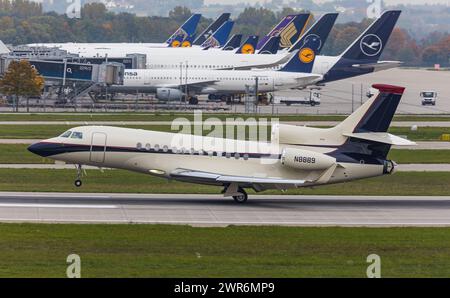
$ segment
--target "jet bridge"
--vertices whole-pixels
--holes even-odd
[[[81,97],[85,95],[94,88],[99,87],[113,85],[123,85],[125,65],[114,62],[110,62],[99,64],[76,63],[64,61],[54,61],[27,59],[34,68],[44,77],[46,84],[46,89],[53,88],[59,89],[58,93],[58,102],[64,103],[73,100],[77,97]],[[21,59],[7,57],[3,57],[0,63],[0,73],[4,74],[12,61]]]
[[[30,59],[61,62],[66,61],[70,63],[95,64],[101,64],[110,62],[114,62],[124,64],[126,69],[146,69],[147,55],[140,53],[132,53],[122,57],[89,57],[91,58],[81,57],[77,54],[68,53],[67,51],[54,47],[39,47],[19,46],[11,47],[11,51],[7,55],[8,58]]]

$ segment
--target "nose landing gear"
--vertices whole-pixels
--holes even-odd
[[[79,163],[77,166],[76,164],[77,174],[77,178],[74,183],[75,186],[77,187],[81,187],[82,185],[81,176],[82,178],[82,167]]]

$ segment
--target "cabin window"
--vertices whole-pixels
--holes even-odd
[[[59,137],[66,138],[70,137],[70,136],[72,132],[71,131],[67,131],[65,132]]]
[[[71,138],[76,139],[82,139],[83,137],[83,133],[81,132],[73,132],[71,136]]]

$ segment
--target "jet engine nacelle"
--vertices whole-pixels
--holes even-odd
[[[291,148],[287,148],[283,150],[281,158],[281,162],[283,166],[304,170],[325,170],[329,168],[336,163],[336,159],[330,156],[324,154],[311,151]]]
[[[168,88],[157,88],[156,93],[156,98],[160,100],[169,101],[180,100],[180,99],[183,94],[180,90],[176,89]]]

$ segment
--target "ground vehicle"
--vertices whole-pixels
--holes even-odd
[[[420,94],[422,105],[436,105],[436,102],[438,94],[436,91],[424,91],[420,93]]]
[[[315,91],[311,90],[310,93],[309,97],[303,98],[283,98],[279,100],[280,105],[281,104],[285,104],[289,106],[293,104],[302,104],[309,105],[313,106],[320,105],[320,99],[321,95],[319,91]]]

